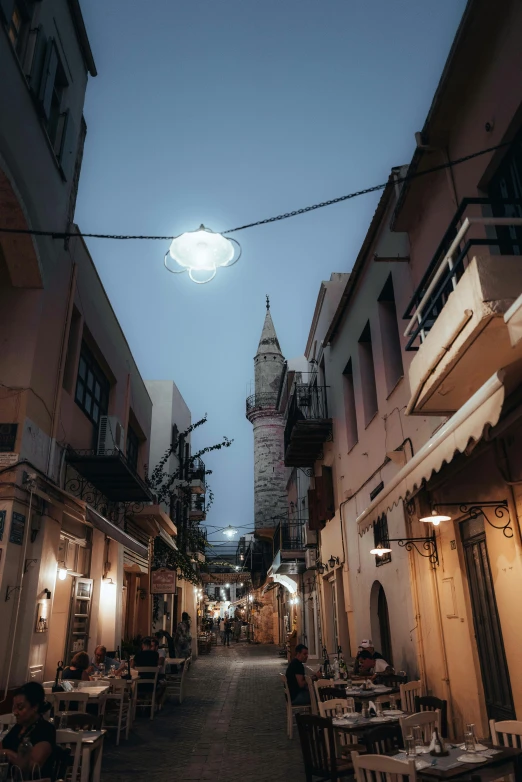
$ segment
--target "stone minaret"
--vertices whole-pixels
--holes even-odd
[[[272,521],[272,517],[285,515],[287,510],[286,473],[284,462],[284,436],[285,420],[276,407],[281,378],[285,361],[280,348],[270,312],[270,304],[267,296],[267,312],[255,360],[255,394],[247,400],[247,418],[252,423],[254,431],[254,509],[255,531],[259,537],[270,536],[274,528],[279,520]]]

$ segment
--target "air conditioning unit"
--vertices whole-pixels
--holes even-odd
[[[305,565],[307,570],[316,569],[317,553],[316,548],[307,548],[305,551]]]
[[[310,530],[308,526],[309,525],[305,525],[304,530],[304,541],[305,547],[318,547],[318,534],[317,530]]]
[[[104,455],[108,452],[116,450],[123,451],[124,445],[124,429],[120,421],[114,416],[100,416],[97,453],[99,455]]]

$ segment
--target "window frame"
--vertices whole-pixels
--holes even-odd
[[[138,435],[130,424],[127,429],[126,444],[126,459],[129,466],[136,472],[138,471],[139,453],[141,443]]]
[[[389,534],[387,517],[386,513],[383,513],[374,524],[373,528],[374,540],[374,547],[376,548],[380,545],[389,548]],[[392,561],[392,554],[390,552],[382,555],[375,555],[375,560],[376,568]]]
[[[110,392],[110,383],[103,370],[86,343],[82,341],[79,358],[76,379],[74,398],[77,405],[96,428],[98,428],[101,415],[108,415]],[[92,388],[89,388],[88,383],[89,372],[93,376]],[[90,410],[85,400],[88,394],[91,398]],[[97,418],[93,414],[94,404],[98,407],[98,413]],[[100,388],[99,398],[96,400],[96,383]],[[83,376],[81,375],[82,365],[82,361],[85,367],[85,372]],[[79,396],[79,385],[84,386]]]

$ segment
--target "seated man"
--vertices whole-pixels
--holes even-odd
[[[107,675],[114,664],[116,670],[123,666],[117,659],[107,656],[107,648],[103,645],[98,645],[94,651],[94,655],[92,658],[90,667],[86,670],[90,674],[100,672],[100,666],[104,664],[104,671]]]
[[[383,659],[380,654],[377,658],[373,658],[369,650],[363,650],[359,656],[359,672],[363,675],[394,674],[394,669],[390,666],[388,662]]]
[[[160,677],[165,674],[165,662],[167,655],[166,649],[159,647],[159,639],[153,635],[151,638],[151,650],[157,652],[159,657],[159,661]]]
[[[372,639],[366,639],[361,642],[355,661],[354,673],[364,675],[368,668],[368,663],[362,664],[362,661],[370,659],[374,660],[382,659],[382,655],[374,649]]]
[[[308,648],[303,644],[297,644],[295,651],[295,657],[289,664],[286,671],[286,676],[292,705],[310,705],[310,695],[305,678],[305,670],[304,665],[307,661],[308,657]],[[311,677],[316,680],[322,676],[320,669]]]

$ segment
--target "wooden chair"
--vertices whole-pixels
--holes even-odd
[[[116,745],[119,745],[122,730],[125,730],[125,738],[128,739],[129,735],[129,731],[132,723],[133,699],[133,683],[127,680],[117,679],[112,681],[111,686],[111,691],[107,697],[107,705],[109,708],[105,710],[104,727],[108,729],[112,729],[116,730]]]
[[[404,744],[401,730],[398,725],[382,725],[365,732],[362,740],[366,748],[368,754],[386,755],[391,754],[403,748]]]
[[[377,754],[360,755],[355,751],[351,753],[356,782],[416,782],[416,774],[415,761],[413,760],[406,762],[397,760]]]
[[[63,730],[56,730],[56,743],[63,749],[70,749],[71,753],[70,758],[66,762],[66,772],[68,782],[79,782],[81,771],[82,743],[83,737],[83,731],[75,733]],[[62,768],[58,773],[65,778],[65,774],[62,773]]]
[[[156,704],[156,693],[159,671],[158,666],[134,667],[138,674],[150,674],[151,678],[139,678],[135,680],[135,691],[133,714],[134,719],[137,708],[150,708],[150,720],[154,719]],[[152,674],[155,676],[152,679]]]
[[[331,719],[310,715],[297,714],[296,719],[303,757],[305,769],[306,782],[312,782],[314,776],[319,776],[322,780],[334,782],[351,777],[353,773],[353,766],[351,761],[336,756],[335,735]]]
[[[338,682],[318,680],[314,682],[318,702],[323,702],[332,699],[341,699],[346,698],[346,686],[340,686]]]
[[[522,721],[513,720],[496,722],[493,718],[489,721],[491,734],[493,745],[498,746],[522,748]]]
[[[400,685],[400,696],[402,709],[409,713],[414,713],[415,709],[415,696],[423,696],[422,687],[422,682],[419,680]]]
[[[441,714],[441,726],[442,736],[447,738],[447,701],[431,696],[415,696],[414,700],[415,712],[430,711],[439,710]]]
[[[440,736],[441,730],[441,715],[439,710],[433,711],[426,711],[399,718],[403,739],[405,743],[407,737],[412,735],[414,727],[419,727],[423,735],[423,739],[425,743],[430,743],[433,731],[437,728]]]
[[[178,697],[180,705],[183,701],[185,680],[190,666],[191,657],[188,657],[183,664],[181,671],[177,671],[176,673],[167,673],[165,677],[166,685],[165,695],[173,695]],[[166,658],[166,666],[172,664],[172,658]]]
[[[388,687],[395,688],[400,687],[401,684],[407,684],[407,676],[401,676],[394,674],[384,674],[378,674],[375,678],[375,682],[383,685]]]
[[[311,675],[305,675],[305,680],[308,686],[308,690],[310,695],[311,707],[311,713],[314,715],[319,715],[317,694],[314,685],[314,681]]]
[[[8,730],[16,723],[16,719],[12,713],[0,715],[0,731]]]
[[[283,684],[286,702],[287,718],[287,735],[289,739],[293,739],[293,720],[294,714],[297,715],[301,713],[309,713],[311,709],[311,706],[303,705],[292,705],[286,674],[279,673]]]
[[[54,712],[54,716],[61,715],[65,712],[69,714],[76,713],[85,713],[89,696],[87,692],[77,691],[72,692],[63,692],[57,693],[47,696],[48,700],[53,700]],[[72,703],[75,708],[71,709],[69,707]],[[62,709],[62,705],[65,707]]]
[[[347,713],[349,705],[354,708],[354,698],[337,698],[318,703],[319,713],[320,717],[333,719],[336,715],[337,709],[340,705],[343,714]],[[354,746],[358,744],[358,735],[350,734],[345,730],[336,730],[334,725],[334,730],[336,734],[336,739],[340,748],[341,756],[345,757],[347,752]]]
[[[103,719],[104,719],[103,715],[97,715],[85,713],[76,713],[72,714],[69,714],[67,718],[67,728],[78,731],[93,730],[98,731],[102,729]]]

